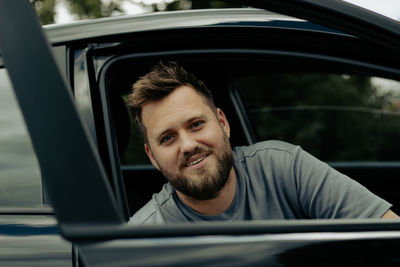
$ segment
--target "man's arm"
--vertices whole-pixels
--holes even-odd
[[[294,164],[295,175],[297,188],[301,203],[303,209],[309,217],[317,219],[324,218],[358,218],[362,219],[367,218],[400,218],[395,213],[390,210],[391,204],[375,195],[365,187],[356,181],[330,167],[330,166],[322,162],[300,148],[297,149]]]
[[[389,209],[381,218],[386,219],[395,219],[400,218],[399,216]]]

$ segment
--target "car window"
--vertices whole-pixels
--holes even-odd
[[[392,80],[375,77],[357,75],[326,73],[287,73],[281,74],[249,75],[238,79],[237,88],[247,109],[250,122],[256,136],[257,140],[277,139],[300,145],[306,150],[321,160],[330,162],[341,161],[400,161],[400,144],[397,139],[400,134],[400,83]]]
[[[150,161],[147,156],[144,149],[144,143],[143,138],[140,133],[140,131],[136,124],[135,124],[133,119],[131,119],[129,127],[130,127],[129,134],[130,132],[129,142],[126,149],[121,158],[121,165],[146,165],[150,166],[151,165]],[[125,102],[128,109],[127,99],[127,95],[126,94],[123,98]]]
[[[0,125],[1,129],[0,134],[0,207],[20,206],[25,207],[30,207],[42,205],[43,201],[41,175],[36,156],[33,150],[30,138],[27,132],[26,126],[23,120],[22,115],[16,101],[6,69],[0,67]]]

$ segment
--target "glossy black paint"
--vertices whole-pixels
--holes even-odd
[[[46,215],[23,215],[19,214],[11,215],[0,214],[0,266],[26,266],[30,265],[43,266],[71,266],[72,262],[72,248],[71,243],[62,238],[59,232],[56,219],[52,216]]]
[[[393,53],[397,55],[399,44],[400,26],[398,22],[368,10],[361,8],[349,3],[339,0],[320,1],[316,0],[290,0],[286,1],[272,0],[257,0],[253,1],[231,0],[232,2],[245,3],[255,7],[262,8],[281,13],[297,17],[340,30],[362,38],[387,48]]]
[[[360,70],[379,69],[383,73],[398,71],[398,60],[390,58],[390,53],[369,58],[367,63],[362,61],[362,55],[382,45],[391,49],[397,48],[397,26],[391,29],[391,23],[385,23],[381,35],[383,41],[370,42],[377,29],[373,27],[360,35],[364,40],[311,24],[255,10],[196,11],[101,20],[97,23],[87,22],[48,28],[48,34],[54,45],[59,45],[67,56],[76,55],[64,61],[72,64],[74,71],[67,67],[67,83],[73,88],[75,103],[49,52],[48,45],[28,2],[0,0],[0,25],[15,22],[11,33],[7,27],[0,27],[0,47],[39,158],[45,182],[58,222],[57,229],[54,222],[38,223],[43,215],[0,215],[0,234],[3,240],[17,242],[12,251],[4,250],[4,262],[32,261],[52,264],[79,264],[73,260],[72,253],[66,254],[73,244],[77,246],[83,265],[161,265],[165,266],[188,265],[217,265],[224,266],[265,265],[282,266],[303,265],[316,266],[395,265],[399,263],[397,251],[400,241],[400,227],[397,221],[390,222],[378,220],[358,221],[274,221],[140,227],[124,224],[123,215],[129,212],[123,204],[122,180],[116,173],[120,171],[117,166],[118,156],[109,108],[107,86],[102,88],[98,83],[102,76],[107,82],[106,64],[113,57],[120,63],[134,51],[136,60],[163,57],[189,58],[195,61],[206,55],[244,57],[265,55],[301,59],[312,58],[319,62],[335,63],[339,66],[360,64]],[[344,51],[330,46],[328,41],[323,48],[316,43],[297,46],[290,52],[290,45],[282,47],[280,43],[263,38],[265,32],[256,27],[268,29],[268,33],[279,35],[284,31],[290,40],[296,40],[303,33],[318,40],[344,41],[350,47],[363,47],[365,51]],[[256,1],[293,13],[298,10],[308,19],[315,11],[310,1],[290,1],[281,5],[279,1]],[[346,6],[338,29],[345,31],[349,27],[351,33],[364,29],[366,20],[371,18],[360,11],[358,23],[348,19],[352,9]],[[342,6],[335,1],[327,1],[334,11],[327,12],[317,3],[317,22],[323,22],[324,15],[328,14],[329,27]],[[122,169],[124,178],[148,178],[153,175],[153,169]],[[39,246],[40,258],[30,254],[34,243],[39,244],[42,239],[44,246]],[[252,141],[250,133],[237,137],[234,142]],[[226,103],[226,110],[241,112],[243,107]],[[238,130],[246,119],[242,117],[236,126]],[[97,105],[93,112],[85,113],[91,105]],[[236,41],[224,40],[227,36],[234,36]],[[300,10],[289,4],[298,2]],[[397,168],[392,168],[393,175],[398,173]],[[32,102],[33,96],[39,96],[37,101]],[[85,124],[79,119],[83,113]],[[58,230],[68,242],[61,239]],[[357,169],[350,165],[349,172]],[[78,115],[75,104],[82,113]]]
[[[160,31],[208,27],[218,27],[225,28],[226,26],[243,28],[259,26],[287,29],[305,29],[315,31],[329,32],[338,33],[338,31],[306,21],[272,13],[264,10],[251,8],[246,8],[242,9],[232,9],[206,10],[167,12],[160,12],[147,14],[131,15],[84,21],[75,22],[67,24],[53,25],[49,25],[45,26],[45,30],[50,42],[55,45],[67,43],[88,43],[94,40],[100,40],[104,43],[117,37],[123,37],[131,33],[150,33],[154,31]]]
[[[31,136],[33,145],[37,154],[45,185],[58,219],[62,221],[73,223],[77,215],[83,221],[96,222],[100,219],[117,222],[122,220],[116,209],[116,205],[112,198],[103,198],[102,195],[110,195],[110,188],[103,182],[105,175],[91,141],[87,135],[86,130],[80,120],[71,96],[50,52],[49,47],[36,16],[29,2],[17,1],[5,4],[2,0],[0,9],[8,11],[2,13],[0,24],[5,25],[11,20],[15,14],[20,14],[23,19],[13,25],[15,32],[10,33],[5,27],[0,27],[0,45],[4,60],[14,87],[15,92]],[[84,179],[92,185],[94,190],[92,197],[82,202],[88,192],[77,190]],[[68,202],[64,201],[68,195],[75,195]],[[70,206],[84,208],[71,210]],[[37,62],[41,62],[41,68],[37,68]],[[68,172],[63,171],[68,165]],[[98,204],[103,208],[95,208]],[[36,98],[36,94],[43,97]],[[76,148],[80,148],[77,155]],[[38,109],[37,106],[46,108]],[[36,99],[35,103],[31,99]]]
[[[136,265],[157,266],[204,266],[208,265],[219,266],[396,266],[399,262],[399,257],[396,248],[399,244],[397,237],[383,239],[372,237],[373,242],[369,242],[362,238],[353,237],[349,235],[336,233],[332,235],[317,235],[313,234],[307,235],[269,235],[222,237],[217,236],[192,239],[184,238],[140,239],[129,241],[123,239],[107,244],[101,243],[97,245],[82,245],[81,248],[90,263],[99,266],[107,266],[111,264],[122,265],[134,261]],[[341,241],[333,241],[336,236]],[[379,258],[373,255],[380,255]],[[325,238],[330,239],[326,242]]]

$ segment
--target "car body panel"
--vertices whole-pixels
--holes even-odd
[[[11,31],[5,27],[0,27],[0,48],[12,81],[37,153],[45,182],[59,225],[60,233],[77,247],[85,264],[92,265],[172,265],[183,264],[202,265],[209,264],[226,266],[234,264],[280,264],[287,265],[299,263],[301,258],[306,257],[305,264],[317,266],[323,259],[314,256],[316,251],[327,257],[335,253],[345,257],[335,259],[331,262],[360,264],[399,263],[399,258],[395,252],[400,242],[400,226],[397,222],[369,222],[366,226],[359,222],[301,221],[284,223],[264,222],[257,225],[249,223],[216,224],[216,225],[204,224],[172,227],[162,226],[139,227],[134,225],[126,225],[122,213],[123,205],[118,201],[107,178],[94,143],[84,126],[74,105],[72,97],[51,55],[50,50],[29,2],[0,0],[0,26],[13,21],[13,27]],[[397,41],[393,36],[388,39],[388,47],[393,48]],[[58,44],[67,41],[54,34],[53,41]],[[369,254],[370,258],[365,256],[365,251],[373,251],[377,254]],[[222,22],[220,20],[206,22],[214,25]],[[151,24],[147,30],[156,28],[157,24]],[[83,30],[74,40],[82,38]],[[193,12],[203,17],[207,14]],[[362,33],[361,37],[373,38]],[[19,229],[16,224],[12,228]],[[384,43],[376,42],[379,46]],[[34,227],[28,226],[29,231]]]
[[[400,30],[400,23],[396,21],[346,2],[339,0],[320,1],[316,0],[290,0],[286,1],[272,0],[257,0],[253,1],[231,0],[230,1],[244,4],[245,3],[258,8],[264,8],[276,12],[304,19],[329,27],[339,30],[352,35],[364,38],[370,41],[391,49],[393,53],[398,53]]]
[[[3,209],[0,218],[0,266],[71,266],[71,260],[72,248],[71,243],[62,238],[58,230],[57,221],[53,216],[49,215],[26,214],[26,215],[17,214],[11,215],[5,215]]]
[[[80,42],[83,40],[92,39],[104,36],[112,37],[114,36],[137,32],[149,32],[157,30],[169,30],[186,28],[205,27],[221,27],[243,25],[268,25],[278,27],[286,27],[301,28],[296,24],[310,24],[312,23],[299,19],[295,19],[276,14],[260,9],[230,9],[187,11],[165,12],[161,12],[137,15],[131,15],[119,17],[97,19],[94,25],[92,20],[82,21],[78,21],[66,24],[52,25],[45,26],[46,34],[50,42],[55,45],[67,42]],[[324,27],[313,25],[315,29],[327,30],[334,31]]]
[[[17,1],[10,3],[6,1],[0,1],[2,13],[0,24],[5,25],[17,14],[21,14],[22,19],[15,23],[11,31],[5,27],[1,27],[0,40],[2,54],[19,103],[32,139],[32,143],[38,158],[45,186],[49,195],[57,217],[60,221],[73,222],[77,219],[95,222],[101,218],[112,221],[123,221],[117,211],[116,204],[111,197],[110,186],[100,178],[106,179],[98,156],[95,152],[94,145],[81,121],[72,99],[71,92],[67,88],[64,80],[55,62],[36,16],[29,2],[23,1]],[[87,191],[82,186],[82,180],[87,181],[95,190],[91,198],[86,199]],[[40,68],[36,63],[40,61]],[[76,197],[69,198],[70,194]],[[102,206],[96,209],[97,204]],[[104,194],[98,195],[102,190]],[[102,197],[107,194],[109,198]]]
[[[139,266],[261,266],[290,266],[294,264],[304,266],[323,266],[327,261],[334,266],[347,266],[351,253],[353,260],[352,264],[360,266],[397,264],[400,257],[393,257],[399,244],[399,232],[388,233],[384,234],[372,232],[362,233],[316,233],[262,234],[256,235],[208,236],[189,238],[185,237],[165,238],[152,238],[128,240],[123,239],[106,242],[100,242],[93,244],[84,244],[79,247],[89,263],[96,266],[108,266],[113,265],[122,266],[132,263]],[[373,249],[375,253],[383,256],[380,260],[364,253],[369,249]],[[369,239],[374,239],[374,243],[362,242]],[[331,258],[336,253],[344,256]],[[347,249],[339,250],[339,246]],[[319,254],[314,254],[317,249]]]
[[[240,266],[247,265],[290,266],[298,263],[309,266],[319,266],[329,258],[333,265],[344,266],[349,263],[361,266],[370,264],[378,266],[395,264],[400,259],[396,252],[400,241],[398,223],[384,222],[380,220],[364,220],[356,221],[352,220],[290,221],[272,221],[268,221],[206,223],[193,225],[172,225],[163,228],[150,226],[132,227],[114,227],[100,226],[91,228],[82,226],[70,229],[69,233],[75,233],[75,238],[84,236],[78,232],[86,232],[86,239],[78,240],[80,250],[84,261],[90,264],[102,266],[113,264],[120,266],[135,264],[142,266],[160,266],[193,265]],[[374,250],[375,253],[366,256],[365,251]],[[332,254],[342,255],[342,257],[331,258]],[[96,238],[100,238],[98,242],[89,242]]]

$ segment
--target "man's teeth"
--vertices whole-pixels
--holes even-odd
[[[198,163],[204,159],[204,157],[200,158],[199,159],[187,164],[189,166],[190,166],[194,165]]]

